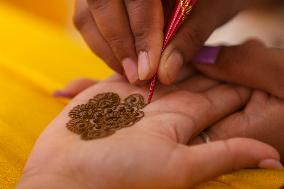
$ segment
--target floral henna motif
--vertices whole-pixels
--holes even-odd
[[[118,94],[112,93],[103,93],[97,95],[93,98],[89,100],[86,104],[79,105],[75,107],[69,112],[69,116],[71,119],[66,125],[69,130],[75,133],[81,135],[82,140],[88,140],[100,138],[108,136],[112,134],[117,130],[127,127],[133,126],[133,125],[144,117],[144,112],[140,110],[146,106],[143,96],[139,94],[133,94],[129,96],[122,102]]]

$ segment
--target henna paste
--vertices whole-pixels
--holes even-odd
[[[75,107],[69,112],[69,116],[71,119],[66,125],[69,130],[81,136],[82,140],[87,140],[100,138],[108,136],[123,128],[132,126],[144,117],[144,112],[140,110],[146,106],[143,96],[139,94],[133,94],[129,96],[122,102],[118,94],[114,93],[103,93],[97,95],[91,99],[85,104],[79,105]]]

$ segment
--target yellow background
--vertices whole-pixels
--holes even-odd
[[[71,20],[71,12],[70,7],[73,5],[68,5],[66,1],[55,0],[39,1],[7,0],[9,1],[0,0],[0,189],[9,189],[14,187],[15,183],[19,176],[31,149],[38,136],[49,122],[56,116],[65,105],[65,102],[52,97],[52,93],[57,89],[62,88],[68,81],[81,77],[85,77],[101,79],[106,77],[112,73],[97,57],[93,55],[83,43],[74,38],[72,32],[69,31]]]
[[[0,0],[0,189],[8,189],[13,188],[19,176],[31,149],[38,136],[46,126],[58,113],[65,106],[66,102],[53,98],[52,94],[55,90],[63,87],[69,81],[81,77],[87,77],[99,79],[105,78],[112,73],[103,63],[103,62],[93,55],[86,46],[73,35],[71,24],[71,12],[73,6],[73,2],[69,0],[50,0],[46,1],[32,0]],[[229,188],[250,189],[254,188],[259,189],[276,189],[284,184],[284,172],[280,171],[260,170],[248,170],[235,173],[231,175],[223,176],[199,187],[201,189],[208,189],[212,188],[216,189]]]

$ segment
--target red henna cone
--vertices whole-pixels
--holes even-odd
[[[189,14],[193,7],[197,1],[198,0],[177,0],[176,4],[177,4],[175,8],[172,16],[170,20],[165,33],[165,37],[163,46],[163,50],[164,50],[173,38],[174,36],[182,25],[184,21]],[[153,78],[150,85],[148,97],[148,104],[151,102],[155,89],[158,78],[157,73]]]

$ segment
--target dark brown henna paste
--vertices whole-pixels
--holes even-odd
[[[79,105],[75,107],[69,112],[69,116],[71,119],[67,124],[67,128],[71,131],[75,133],[81,135],[82,140],[87,140],[100,138],[108,136],[112,134],[117,130],[127,127],[133,126],[133,125],[144,117],[144,112],[140,110],[146,106],[143,96],[139,94],[133,94],[129,96],[122,102],[118,94],[114,93],[103,93],[97,95],[93,98],[89,100],[86,104]]]

